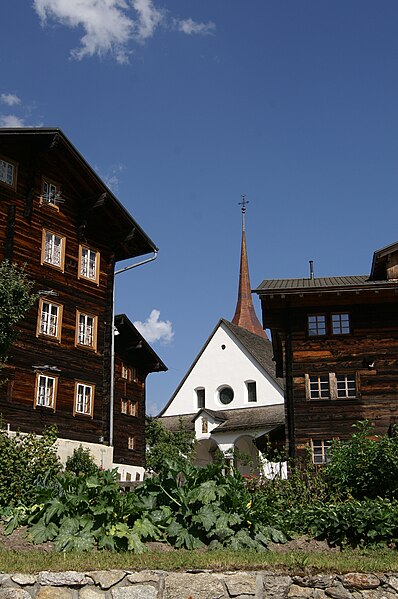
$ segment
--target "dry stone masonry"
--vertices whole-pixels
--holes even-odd
[[[145,571],[140,572],[116,570],[105,571],[81,572],[70,571],[58,573],[50,572],[41,572],[37,575],[15,574],[0,573],[0,599],[286,599],[392,599],[398,597],[398,573],[375,574],[352,573],[340,575],[291,576],[269,571],[216,573],[211,571],[189,571],[185,572]]]

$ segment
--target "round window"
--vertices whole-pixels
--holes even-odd
[[[234,397],[234,393],[232,388],[230,387],[225,387],[219,390],[219,398],[221,403],[225,405],[231,403]]]

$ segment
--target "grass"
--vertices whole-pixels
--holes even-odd
[[[138,555],[130,553],[113,553],[102,551],[86,553],[65,553],[45,552],[37,550],[15,551],[0,549],[0,571],[5,572],[37,573],[44,570],[57,571],[74,570],[81,571],[114,569],[137,570],[149,569],[173,571],[192,569],[229,570],[260,570],[271,569],[298,574],[316,572],[330,573],[363,572],[385,572],[398,571],[398,552],[394,550],[348,550],[341,552],[309,553],[296,551],[283,553],[267,551],[260,553],[252,551],[217,551],[211,552],[178,550],[167,552],[150,552]]]

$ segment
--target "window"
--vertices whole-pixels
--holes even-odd
[[[121,398],[121,413],[124,414],[135,417],[138,416],[138,403],[137,401],[129,400],[125,398]]]
[[[80,346],[96,350],[97,346],[97,317],[93,316],[77,311],[76,324],[76,336],[75,343]]]
[[[196,389],[197,403],[197,407],[198,409],[202,409],[205,408],[205,389],[203,388],[198,388],[200,389]]]
[[[351,375],[336,375],[337,391],[337,398],[354,398],[357,396],[356,385],[356,380],[355,376]]]
[[[94,282],[99,283],[99,253],[87,247],[83,246],[79,246],[79,277],[87,279]]]
[[[94,387],[93,385],[82,383],[76,383],[75,394],[75,402],[74,415],[79,414],[93,416],[93,411]]]
[[[43,179],[42,184],[42,193],[40,197],[40,203],[50,205],[54,207],[58,208],[58,199],[60,195],[59,186],[53,182],[49,181],[50,180]]]
[[[42,335],[54,338],[60,341],[61,337],[62,315],[62,305],[55,304],[40,298],[39,307],[39,313],[37,331],[37,335]]]
[[[248,382],[246,383],[247,387],[248,397],[248,402],[257,402],[257,397],[256,382]]]
[[[309,391],[309,395],[308,393],[310,399],[330,399],[330,392],[329,377],[328,375],[314,376],[308,376]]]
[[[135,450],[136,448],[136,436],[134,435],[129,435],[128,438],[128,449],[131,450]]]
[[[234,397],[234,393],[232,388],[227,386],[222,388],[219,391],[219,398],[221,403],[225,405],[231,403]]]
[[[326,319],[325,315],[308,315],[308,332],[309,336],[317,336],[326,335]]]
[[[330,450],[332,444],[330,440],[311,440],[312,458],[314,465],[319,465],[328,463],[330,460]]]
[[[122,364],[121,371],[121,377],[126,380],[131,380],[131,368],[130,368],[124,364]]]
[[[35,405],[55,409],[56,394],[57,388],[57,378],[49,376],[42,374],[37,374],[36,383],[36,396]]]
[[[343,375],[332,373],[321,375],[305,375],[306,381],[306,391],[307,399],[314,400],[331,400],[356,398],[358,395],[358,391],[357,378],[355,374]]]
[[[47,230],[43,230],[41,264],[47,264],[62,270],[64,269],[65,247],[65,238]]]
[[[1,182],[11,187],[15,188],[16,184],[16,164],[5,160],[0,158],[0,182]]]
[[[340,313],[336,314],[332,314],[332,333],[335,335],[342,335],[350,333],[350,321],[348,313]]]

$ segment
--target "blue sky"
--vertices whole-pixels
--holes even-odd
[[[157,261],[118,277],[116,310],[127,313],[133,321],[147,322],[154,348],[169,368],[169,372],[148,377],[148,409],[154,413],[165,404],[221,316],[231,320],[236,305],[240,244],[240,195],[248,195],[247,238],[252,288],[266,278],[308,276],[308,260],[314,259],[316,276],[369,273],[373,250],[398,240],[398,3],[394,0],[62,0],[2,0],[0,126],[59,126],[161,249]]]

